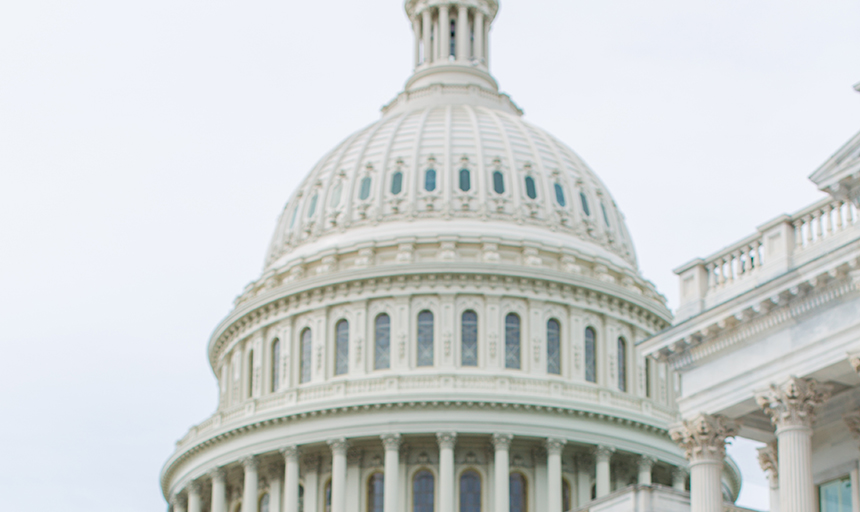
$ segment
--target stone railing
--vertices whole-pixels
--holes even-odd
[[[814,259],[836,247],[860,236],[858,211],[854,204],[828,197],[792,215],[783,215],[758,227],[756,233],[705,258],[694,260],[674,270],[680,279],[680,303],[675,321],[683,320],[754,288],[760,284]]]
[[[177,443],[177,448],[182,449],[225,429],[274,413],[289,415],[316,411],[325,401],[336,407],[343,406],[349,407],[390,402],[410,401],[480,401],[553,407],[565,407],[612,416],[615,409],[621,417],[628,415],[651,419],[653,424],[666,425],[676,420],[676,410],[650,399],[610,390],[586,383],[563,382],[558,380],[490,375],[465,375],[438,374],[434,375],[399,375],[379,376],[304,386],[255,398],[220,410],[210,418],[195,426]]]

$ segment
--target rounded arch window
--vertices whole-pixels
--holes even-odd
[[[247,397],[250,398],[253,396],[254,370],[254,351],[252,350],[248,352],[247,371]]]
[[[427,470],[421,470],[413,477],[413,512],[434,512],[434,503],[435,493],[434,491],[435,483],[433,474]]]
[[[591,327],[587,327],[585,330],[585,378],[587,382],[597,383],[596,358],[596,335],[595,330]]]
[[[371,177],[367,176],[361,180],[359,194],[359,200],[365,200],[369,198],[370,193],[372,181]]]
[[[340,202],[341,198],[342,187],[342,183],[338,183],[333,190],[330,203],[330,207],[334,208],[338,206]]]
[[[317,193],[311,198],[310,202],[307,215],[308,217],[312,217],[314,215],[318,198],[318,197]]]
[[[461,366],[478,366],[478,320],[477,315],[474,311],[470,310],[462,313],[461,324]]]
[[[511,369],[520,369],[520,317],[514,313],[511,313],[506,316],[505,323],[505,367]]]
[[[550,319],[547,323],[547,372],[550,374],[561,375],[561,329],[559,321],[555,319]]]
[[[460,478],[460,503],[459,512],[482,512],[481,507],[481,477],[476,471],[468,470],[463,473]]]
[[[336,324],[335,349],[335,375],[342,375],[348,373],[349,367],[349,322],[343,318]]]
[[[433,169],[428,169],[425,173],[425,190],[429,192],[435,191],[436,187],[436,171]]]
[[[536,199],[537,194],[536,191],[536,187],[534,179],[530,176],[526,176],[525,179],[526,195],[531,199]]]
[[[380,472],[376,472],[369,478],[367,491],[368,501],[367,508],[368,512],[384,512],[384,474]]]
[[[504,177],[501,171],[497,170],[493,172],[493,190],[498,194],[502,194],[505,192]]]
[[[272,344],[271,357],[271,392],[277,392],[280,386],[280,340],[276,338]]]
[[[421,367],[426,366],[433,366],[434,362],[434,316],[432,312],[425,310],[418,314],[417,331],[417,366]]]
[[[560,183],[555,183],[554,186],[555,195],[557,203],[562,207],[566,207],[566,201],[563,188]]]
[[[471,174],[469,170],[464,168],[459,171],[459,186],[460,190],[466,192],[471,189]]]
[[[390,318],[387,314],[383,313],[377,316],[375,322],[375,343],[374,368],[377,370],[390,368]]]
[[[586,216],[590,216],[590,210],[587,197],[586,196],[584,192],[580,192],[580,197],[582,209]]]
[[[303,383],[309,382],[311,379],[312,347],[312,334],[310,328],[305,328],[302,332],[300,338],[300,362],[301,366],[300,371],[300,382]]]
[[[605,206],[601,201],[601,205],[602,215],[606,225],[608,227],[611,225],[609,219]]]
[[[295,223],[298,213],[299,209],[297,205],[293,210],[289,226],[289,229],[292,229],[294,227]]]
[[[618,385],[619,390],[625,392],[627,391],[627,344],[625,338],[619,337],[617,341]]]
[[[260,498],[259,505],[259,512],[277,512],[275,511],[270,511],[270,497],[268,493],[266,493]]]
[[[527,505],[527,482],[525,476],[520,473],[516,472],[510,474],[509,493],[510,491],[510,512],[528,512]]]
[[[401,171],[396,171],[392,177],[391,190],[391,194],[395,195],[399,194],[402,190],[403,175]]]

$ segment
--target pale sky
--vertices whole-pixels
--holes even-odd
[[[161,466],[185,431],[214,412],[218,390],[204,353],[209,336],[246,283],[258,277],[275,220],[290,194],[314,163],[348,134],[378,119],[380,107],[395,96],[411,72],[411,31],[399,0],[350,1],[100,0],[31,0],[0,3],[0,352],[2,358],[0,412],[0,491],[3,511],[136,512],[166,509],[158,484]],[[860,2],[779,0],[504,0],[492,37],[492,69],[501,86],[526,111],[526,118],[573,147],[605,181],[627,218],[644,273],[676,305],[677,285],[671,269],[740,239],[771,218],[798,210],[822,196],[806,178],[860,128],[860,97],[851,87],[860,80]],[[744,471],[745,491],[739,504],[767,508],[766,486],[751,445],[739,439],[732,451]]]

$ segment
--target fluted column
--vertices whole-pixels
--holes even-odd
[[[439,8],[439,13],[438,22],[440,30],[440,52],[439,57],[442,62],[449,60],[451,41],[450,19],[449,6],[447,5],[441,5]]]
[[[186,507],[187,501],[186,497],[182,495],[177,494],[173,496],[171,502],[172,508],[172,512],[186,512]]]
[[[455,448],[457,434],[452,432],[436,433],[440,451],[440,468],[439,476],[440,484],[439,488],[440,506],[439,510],[455,510],[454,492],[455,484],[454,446]]]
[[[497,433],[493,435],[492,441],[495,449],[494,464],[495,476],[494,480],[496,512],[510,512],[510,474],[509,451],[513,436],[509,434]]]
[[[259,465],[257,460],[252,455],[242,460],[244,468],[244,490],[242,504],[242,512],[258,512],[258,486],[259,482],[258,469]]]
[[[691,481],[691,512],[722,512],[723,506],[721,476],[725,454],[725,442],[727,438],[736,436],[738,428],[737,423],[723,416],[701,414],[670,429],[670,437],[683,448],[690,463]]]
[[[596,482],[596,497],[601,498],[607,495],[611,492],[611,465],[610,467],[611,456],[615,449],[611,447],[601,445],[595,448]]]
[[[220,468],[218,468],[211,471],[210,475],[212,482],[211,512],[227,512],[226,507],[226,476],[224,470]]]
[[[320,460],[319,456],[313,455],[305,458],[303,462],[302,474],[304,475],[304,492],[303,496],[304,502],[303,507],[305,511],[314,512],[318,511],[318,498],[320,494],[319,481]]]
[[[348,442],[344,437],[327,441],[332,451],[332,507],[331,512],[345,512],[346,508],[346,490],[347,468],[347,458]]]
[[[384,470],[384,512],[398,512],[399,469],[401,438],[400,434],[386,434],[381,437],[385,449]]]
[[[638,485],[652,485],[652,473],[653,467],[656,461],[653,457],[642,455],[638,461]]]
[[[426,8],[422,14],[422,26],[424,53],[424,64],[429,64],[433,62],[432,33],[433,28],[432,19],[432,12],[430,8]]]
[[[188,512],[202,512],[201,489],[199,482],[192,482],[188,487],[187,491],[188,493]]]
[[[460,5],[459,9],[456,33],[457,38],[456,45],[456,57],[458,61],[465,62],[469,60],[470,54],[470,27],[468,21],[468,7],[465,5]]]
[[[418,67],[420,64],[420,51],[421,29],[421,21],[417,16],[413,20],[414,44],[414,67]]]
[[[759,462],[762,469],[768,475],[770,492],[769,494],[770,502],[770,512],[779,512],[779,487],[778,464],[778,449],[776,443],[772,443],[764,447],[758,449]]]
[[[675,467],[672,473],[672,485],[673,489],[681,491],[686,491],[686,481],[688,474],[687,470],[680,467]]]
[[[285,460],[285,472],[284,501],[283,512],[299,512],[299,448],[294,445],[283,448],[281,452]]]
[[[780,506],[782,512],[808,512],[814,510],[816,491],[813,479],[812,464],[812,426],[816,409],[828,399],[831,393],[831,386],[823,385],[812,379],[801,379],[793,377],[781,385],[772,385],[769,390],[759,394],[756,399],[763,411],[771,417],[772,422],[776,427],[778,447],[778,472],[780,480]]]
[[[484,17],[483,12],[476,8],[474,15],[474,26],[473,30],[474,36],[474,58],[479,62],[483,62],[483,54],[484,52],[483,47],[484,43],[483,36]]]
[[[547,473],[548,483],[547,487],[548,497],[548,512],[562,512],[562,453],[567,440],[561,439],[551,438],[546,440],[547,460]]]
[[[591,499],[591,482],[593,465],[591,455],[584,453],[579,453],[576,457],[577,483],[577,505],[581,507],[587,504]]]

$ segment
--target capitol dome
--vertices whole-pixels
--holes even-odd
[[[381,119],[347,138],[321,159],[295,191],[280,216],[260,278],[248,285],[209,340],[208,358],[219,383],[219,409],[182,438],[162,471],[162,490],[176,512],[561,512],[612,499],[632,484],[684,494],[686,458],[666,433],[676,418],[677,381],[667,363],[642,357],[635,344],[670,325],[671,315],[662,296],[641,276],[624,218],[606,187],[575,153],[551,135],[523,120],[521,109],[500,91],[488,68],[490,28],[499,8],[497,0],[408,0],[406,10],[415,34],[415,71],[401,94],[383,109]],[[724,481],[726,497],[736,499],[739,488],[737,470],[728,470]]]

